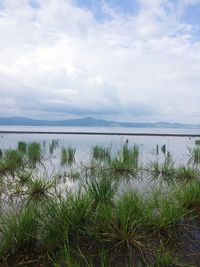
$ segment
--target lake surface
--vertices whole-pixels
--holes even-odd
[[[0,149],[16,148],[19,141],[31,142],[34,141],[45,144],[47,152],[49,144],[55,139],[59,141],[59,145],[55,152],[58,157],[62,147],[72,146],[72,147],[76,148],[76,161],[78,162],[87,160],[89,157],[91,148],[96,145],[111,147],[114,152],[117,152],[128,139],[130,146],[135,144],[139,146],[143,161],[149,161],[154,159],[163,160],[165,155],[161,152],[161,147],[166,144],[166,152],[170,152],[173,156],[174,159],[177,164],[187,164],[190,158],[190,154],[189,149],[195,147],[195,140],[200,139],[195,137],[157,136],[121,136],[87,135],[88,132],[93,132],[97,133],[108,132],[112,133],[121,132],[131,133],[170,134],[200,134],[200,129],[180,129],[146,128],[132,128],[110,127],[56,127],[24,126],[0,126],[0,131],[31,131],[29,132],[39,131],[51,133],[52,132],[82,132],[87,133],[82,135],[49,134],[30,134],[16,133],[1,134],[0,139]]]

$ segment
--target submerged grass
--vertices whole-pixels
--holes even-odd
[[[113,170],[115,174],[126,174],[135,175],[136,171],[137,173],[139,158],[139,147],[136,145],[132,146],[134,147],[129,147],[127,142],[123,146],[121,151],[119,151],[118,156],[111,159],[111,161],[110,166]]]
[[[36,167],[36,164],[40,162],[41,162],[42,153],[41,144],[36,142],[33,142],[29,144],[28,143],[27,152],[29,163],[32,165],[30,166]]]
[[[18,151],[20,151],[20,152],[25,154],[27,151],[27,143],[26,143],[22,141],[18,142]]]
[[[75,157],[76,149],[71,147],[66,147],[68,148],[62,148],[61,155],[61,166],[72,166],[73,163],[75,163]]]
[[[92,147],[92,158],[97,161],[110,162],[111,156],[111,148],[109,148],[101,146],[100,146],[97,145]]]

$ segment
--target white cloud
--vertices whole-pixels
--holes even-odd
[[[140,1],[140,7],[137,14],[129,15],[118,12],[104,1],[103,9],[111,18],[98,21],[90,10],[78,7],[73,0],[35,0],[35,7],[31,7],[29,0],[4,0],[3,4],[4,8],[0,9],[0,62],[0,92],[1,96],[0,115],[23,115],[39,117],[45,116],[54,117],[94,115],[107,118],[137,121],[156,121],[160,120],[190,122],[199,122],[200,78],[200,41],[193,42],[193,26],[180,21],[179,5],[169,0],[162,0]],[[188,0],[184,0],[184,6],[190,4]]]

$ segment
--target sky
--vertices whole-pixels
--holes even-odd
[[[160,121],[190,123],[200,123],[200,0],[0,0],[0,116],[20,116],[41,119],[53,120],[86,117],[102,118],[110,120],[138,122],[156,122]]]

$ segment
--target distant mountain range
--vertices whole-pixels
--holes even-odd
[[[96,119],[89,117],[77,119],[59,120],[51,120],[53,121],[45,120],[37,120],[28,118],[20,117],[0,117],[0,125],[23,126],[68,126],[89,127],[116,127],[149,128],[188,128],[192,129],[193,128],[200,129],[200,125],[189,124],[173,123],[164,122],[150,123],[137,123],[123,122],[109,121],[101,119]]]

